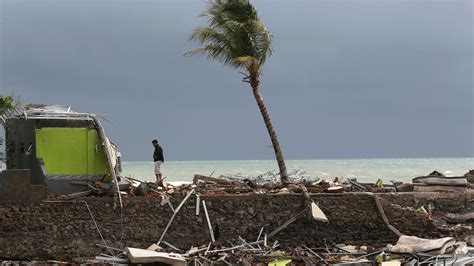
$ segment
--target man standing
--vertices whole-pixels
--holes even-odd
[[[158,185],[164,185],[162,178],[162,171],[161,169],[164,162],[163,150],[161,146],[159,145],[158,140],[154,139],[156,140],[151,141],[155,149],[153,155],[154,166],[154,170],[156,178],[156,181]]]

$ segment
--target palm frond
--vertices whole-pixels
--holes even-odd
[[[226,35],[223,34],[218,32],[214,29],[209,27],[199,27],[195,29],[194,29],[190,35],[188,40],[193,40],[197,41],[202,44],[211,43],[215,43],[221,45],[229,45]]]
[[[204,56],[208,59],[212,61],[217,61],[221,62],[225,65],[227,66],[231,66],[235,67],[234,62],[231,58],[226,57],[226,53],[222,52],[225,48],[226,47],[215,45],[210,44],[205,46],[193,49],[189,51],[184,54],[186,56],[192,56],[199,55]]]
[[[207,26],[195,28],[188,38],[199,43],[203,46],[186,53],[186,55],[205,55],[208,59],[220,61],[225,65],[231,66],[238,69],[242,69],[260,74],[259,68],[264,64],[266,60],[272,53],[271,41],[272,37],[269,31],[258,18],[257,12],[249,0],[211,0],[206,11],[200,15],[207,19]]]

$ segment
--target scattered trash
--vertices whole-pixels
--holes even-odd
[[[186,266],[186,259],[182,255],[173,253],[159,252],[146,249],[142,249],[127,247],[126,250],[127,256],[131,263],[163,263],[175,266]]]
[[[416,210],[416,211],[421,213],[428,214],[428,211],[424,208],[426,207],[422,206],[417,209]]]
[[[313,201],[311,204],[311,213],[314,220],[325,222],[329,222],[329,221],[326,216],[318,206]]]
[[[449,191],[455,192],[458,191],[466,191],[470,187],[470,183],[468,181],[466,176],[447,177],[440,173],[436,171],[434,171],[427,176],[423,176],[417,177],[412,180],[414,187],[414,191],[422,192]]]
[[[420,238],[412,236],[401,235],[397,243],[390,251],[394,253],[424,253],[432,255],[442,255],[446,253],[446,251],[453,247],[455,243],[455,239],[451,237],[447,237],[438,239],[428,239]]]

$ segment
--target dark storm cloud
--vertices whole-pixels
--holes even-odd
[[[287,158],[434,157],[473,156],[473,80],[472,1],[365,1],[347,0],[343,1],[254,1],[261,17],[274,34],[274,54],[265,65],[261,88]],[[106,123],[109,135],[118,143],[127,160],[150,160],[150,139],[160,138],[169,159],[182,160],[223,159],[271,159],[272,149],[266,147],[270,142],[250,90],[237,72],[199,58],[182,57],[183,53],[193,47],[186,39],[191,30],[204,21],[196,17],[205,7],[204,1],[123,1],[113,0],[91,1],[37,1],[1,0],[1,55],[0,92],[20,94],[23,102],[59,103],[73,106],[75,110],[108,114],[115,124]]]

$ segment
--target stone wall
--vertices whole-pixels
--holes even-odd
[[[124,207],[122,212],[114,206],[113,198],[104,197],[66,202],[55,201],[32,203],[0,203],[0,258],[5,259],[25,260],[32,259],[55,259],[68,260],[79,257],[95,257],[106,250],[96,245],[102,243],[88,210],[88,206],[105,239],[109,245],[119,248],[126,246],[145,248],[158,240],[172,214],[168,205],[161,205],[161,197],[137,197],[124,199]],[[324,247],[324,242],[369,245],[383,245],[397,242],[398,236],[390,230],[377,208],[374,194],[366,193],[346,193],[342,194],[315,194],[311,195],[328,217],[330,223],[324,223],[312,220],[308,211],[304,211],[304,197],[300,195],[244,195],[222,196],[200,196],[206,203],[213,226],[218,225],[220,237],[216,240],[222,245],[237,243],[239,235],[248,240],[255,240],[262,226],[267,234],[288,220],[291,215],[303,211],[299,217],[285,229],[275,235],[274,239],[279,241],[283,247],[292,247],[304,244],[314,247]],[[177,214],[164,240],[187,251],[191,246],[205,245],[210,242],[209,229],[201,206],[200,215],[196,216],[196,198],[193,194]],[[171,197],[172,205],[176,208],[183,197]],[[402,226],[418,227],[418,222],[413,224],[400,222]],[[389,221],[394,217],[389,214]]]
[[[458,239],[464,239],[470,235],[474,235],[474,224],[458,225],[448,225],[446,222],[446,213],[462,214],[469,213],[474,211],[474,201],[472,197],[473,193],[385,193],[377,195],[380,199],[385,213],[391,225],[400,230],[401,234],[411,235],[428,238],[435,238],[447,236],[452,236]],[[430,205],[432,209],[432,215],[417,211],[418,208],[423,207],[428,211]]]
[[[4,177],[3,182],[0,186],[0,201],[13,201],[28,202],[41,201],[46,198],[47,193],[47,189],[46,185],[32,185],[29,170],[9,170],[7,171],[3,171]]]
[[[400,193],[383,193],[377,194],[377,196],[393,204],[397,204],[403,207],[409,207],[418,208],[424,206],[427,210],[430,203],[434,210],[435,211],[439,211],[447,213],[465,213],[474,211],[474,200],[472,192],[461,193],[449,192],[451,193],[433,192],[416,193],[408,192]]]

